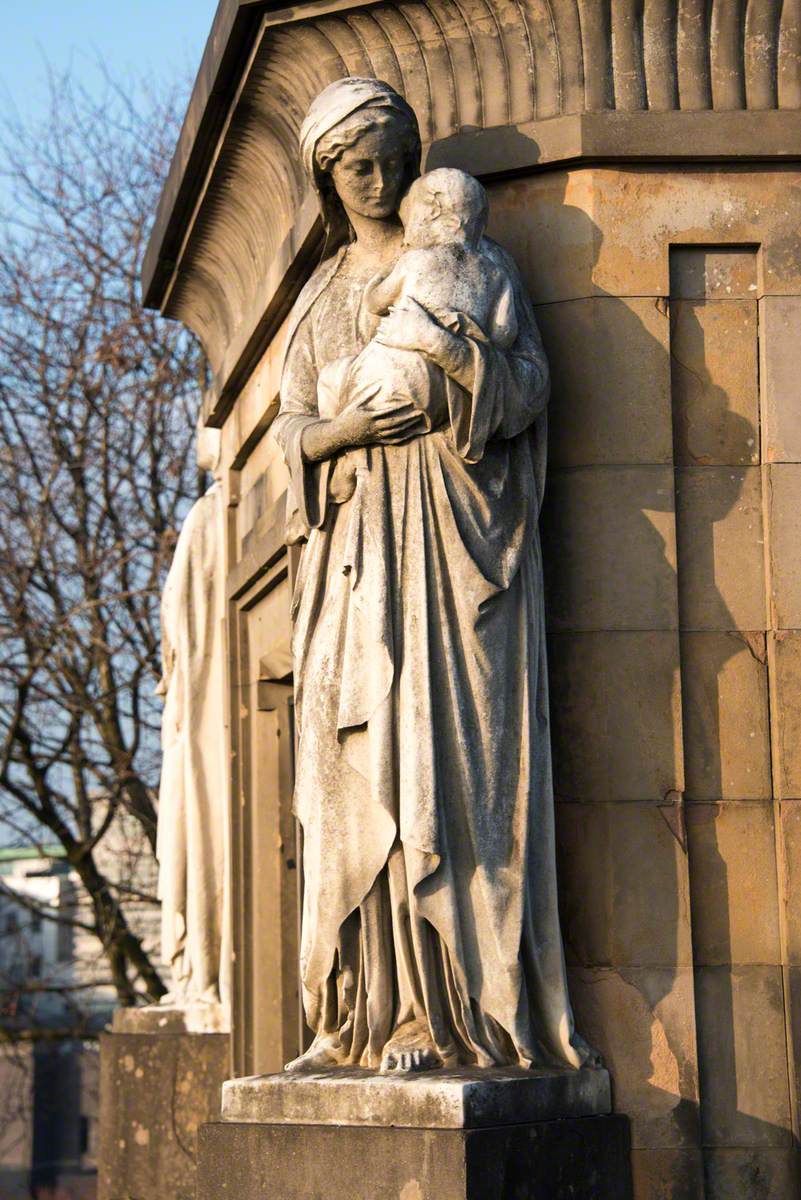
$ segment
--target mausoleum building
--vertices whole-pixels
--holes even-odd
[[[218,731],[226,746],[231,958],[230,1035],[126,1024],[104,1040],[106,1141],[100,1195],[215,1199],[277,1196],[257,1174],[255,1141],[228,1164],[219,1131],[221,1080],[279,1071],[308,1045],[298,974],[303,847],[291,806],[295,760],[290,606],[302,548],[285,541],[288,471],[272,432],[292,307],[321,257],[323,234],[316,196],[304,172],[297,137],[310,104],[329,83],[350,76],[387,81],[412,107],[423,138],[423,170],[453,166],[479,177],[489,195],[489,236],[515,259],[531,299],[551,371],[547,481],[542,518],[559,895],[569,985],[577,1026],[610,1069],[614,1111],[629,1119],[635,1200],[787,1200],[801,1193],[801,396],[801,2],[784,0],[306,0],[289,7],[258,0],[221,0],[155,221],[143,280],[145,304],[186,325],[202,342],[210,369],[199,422],[219,431],[224,522],[225,680]],[[172,1103],[162,1066],[170,1060],[187,1141],[200,1129],[197,1185],[193,1149],[182,1149],[166,1190],[169,1124],[157,1105]],[[423,1166],[414,1165],[418,1190],[373,1193],[430,1200]],[[147,1042],[144,1073],[123,1066]],[[346,1172],[329,1129],[330,1170]],[[148,1139],[123,1131],[164,1120]]]

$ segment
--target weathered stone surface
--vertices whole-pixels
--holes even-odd
[[[552,729],[556,796],[573,800],[663,799],[669,791],[683,791],[680,695],[678,685],[679,652],[678,635],[672,632],[600,632],[577,634],[556,634],[549,639]]]
[[[768,635],[767,641],[771,690],[771,728],[773,752],[772,758],[774,789],[777,798],[801,798],[801,631],[781,630]]]
[[[801,1166],[797,1149],[776,1150],[760,1149],[744,1150],[722,1148],[708,1150],[706,1162],[707,1182],[706,1200],[779,1200],[788,1200],[801,1194]]]
[[[767,504],[770,533],[770,577],[773,624],[780,629],[801,629],[801,555],[797,552],[801,538],[801,464],[782,463],[767,467]]]
[[[354,1200],[601,1200],[632,1200],[627,1119],[609,1116],[516,1125],[482,1130],[439,1130],[220,1123],[204,1125],[199,1138],[198,1200]]]
[[[101,1136],[98,1170],[98,1200],[154,1200],[163,1196],[175,1200],[195,1200],[196,1142],[198,1127],[218,1115],[222,1082],[230,1072],[228,1035],[217,1034],[158,1033],[152,1035],[112,1033],[101,1036],[100,1126]]]
[[[549,405],[549,460],[553,468],[604,464],[671,464],[673,451],[668,323],[664,305],[655,298],[639,297],[622,300],[607,295],[538,306],[537,315],[552,374],[552,390]]]
[[[801,965],[790,965],[784,967],[782,972],[785,989],[788,1033],[793,1064],[801,1061]],[[794,1070],[790,1076],[790,1083],[796,1111],[801,1103],[801,1079],[798,1071]]]
[[[671,310],[673,298],[684,300],[727,300],[745,299],[753,301],[758,293],[757,258],[755,249],[724,245],[691,247],[670,245],[670,284]],[[743,312],[740,305],[729,313],[735,324],[741,319],[735,314]],[[741,350],[742,333],[740,329],[736,350]],[[732,328],[724,316],[729,332]],[[734,377],[735,387],[740,385]]]
[[[778,807],[780,826],[781,853],[780,858],[782,874],[780,892],[786,943],[786,961],[794,966],[801,966],[801,906],[798,901],[801,891],[801,800],[783,800]]]
[[[676,462],[684,466],[720,464],[742,465],[759,463],[759,405],[757,359],[757,303],[753,300],[674,300],[671,280],[670,323],[671,385],[676,434],[675,443]]]
[[[577,961],[583,966],[607,967],[662,966],[685,970],[691,967],[690,910],[686,855],[659,806],[652,802],[560,803],[557,812],[557,839],[562,922],[568,961]]]
[[[763,452],[766,462],[801,462],[801,410],[798,403],[798,388],[801,375],[801,342],[798,337],[801,324],[801,296],[764,296],[759,306],[760,340],[760,366]]]
[[[672,468],[659,466],[611,467],[600,466],[550,472],[542,519],[543,553],[546,566],[546,600],[550,630],[554,632],[593,630],[656,630],[677,628],[675,523]]]
[[[169,1004],[150,1005],[138,1008],[117,1007],[114,1012],[112,1020],[112,1031],[116,1034],[203,1034],[229,1033],[230,1015],[225,1007],[218,1003],[196,1003],[176,1006]]]
[[[686,795],[692,800],[761,799],[771,796],[770,735],[766,638],[763,632],[745,633],[690,632],[681,634],[682,700]]]
[[[676,519],[679,565],[679,609],[682,630],[759,630],[765,628],[766,615],[761,471],[759,467],[709,467],[679,469],[676,480]]]
[[[761,274],[753,300],[764,294],[789,295],[801,291],[801,239],[798,234],[801,199],[795,187],[795,168],[773,167],[756,171],[715,165],[672,172],[657,166],[592,166],[571,172],[555,171],[491,184],[490,191],[493,213],[489,233],[503,243],[505,230],[538,304],[606,293],[618,297],[670,295],[668,247],[724,247],[733,245],[761,245]],[[770,222],[764,215],[773,212]]]
[[[743,1147],[790,1146],[791,1134],[782,974],[781,966],[760,965],[696,967],[696,1015],[699,1031],[699,1071],[701,1090],[701,1119],[705,1145]]]
[[[571,997],[578,1021],[601,1053],[614,1081],[614,1110],[631,1115],[633,1145],[639,1148],[693,1147],[699,1144],[698,1105],[698,1079],[696,1063],[696,1035],[692,972],[662,967],[616,968],[570,968]]]
[[[736,802],[728,801],[724,803],[687,803],[686,810],[692,903],[694,960],[697,966],[777,963],[781,961],[775,836],[772,801]]]
[[[703,1160],[700,1150],[672,1149],[633,1149],[632,1154],[632,1169],[635,1200],[706,1200],[704,1190]]]
[[[312,1125],[412,1127],[431,1129],[465,1129],[566,1118],[605,1115],[612,1109],[608,1072],[586,1068],[576,1071],[535,1071],[518,1068],[444,1070],[414,1074],[407,1078],[395,1078],[356,1068],[335,1068],[328,1071],[272,1074],[228,1080],[223,1086],[222,1118],[229,1121]]]

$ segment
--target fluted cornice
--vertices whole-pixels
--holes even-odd
[[[417,112],[425,141],[433,143],[465,133],[504,127],[523,129],[567,115],[760,112],[801,109],[801,0],[409,0],[369,3],[311,0],[279,14],[259,5],[247,5],[252,36],[241,49],[222,127],[217,129],[196,179],[171,179],[173,192],[184,186],[183,207],[161,213],[146,269],[148,301],[185,322],[201,337],[221,387],[264,313],[272,283],[290,266],[300,241],[310,233],[311,215],[297,221],[306,191],[297,152],[298,127],[311,100],[328,82],[347,74],[378,76],[402,91]],[[179,147],[174,177],[186,169],[200,123],[195,112]],[[213,64],[204,63],[203,87],[213,96]]]

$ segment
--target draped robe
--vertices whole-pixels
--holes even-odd
[[[224,510],[221,486],[217,482],[195,504],[184,521],[164,589],[161,605],[163,676],[158,690],[165,698],[162,726],[162,756],[157,837],[162,928],[162,955],[172,968],[172,987],[168,999],[177,1004],[229,1002],[228,893],[226,859],[227,816],[226,755],[223,735],[224,653]]]
[[[301,974],[306,1017],[315,1034],[338,1038],[343,1062],[376,1067],[389,1036],[409,1021],[423,1022],[445,1063],[581,1066],[588,1049],[575,1032],[567,992],[557,904],[542,580],[538,519],[544,480],[547,365],[529,301],[511,258],[487,239],[481,248],[513,277],[520,331],[509,352],[467,333],[476,376],[472,394],[449,382],[449,425],[396,446],[370,446],[358,492],[344,503],[334,504],[329,487],[333,463],[305,463],[300,449],[303,430],[317,418],[317,375],[327,363],[364,348],[357,315],[366,278],[354,274],[344,250],[318,268],[296,304],[274,431],[287,459],[300,520],[307,531],[293,604],[295,677],[298,733],[295,809],[305,834]]]

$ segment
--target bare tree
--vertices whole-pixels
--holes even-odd
[[[135,867],[121,873],[104,865],[103,844],[122,816],[145,834],[141,841],[152,868],[159,759],[159,709],[153,693],[160,675],[158,605],[181,517],[199,488],[192,447],[202,361],[197,345],[176,327],[140,307],[139,275],[149,227],[177,133],[178,96],[155,95],[141,87],[125,91],[108,82],[102,99],[92,98],[68,76],[52,79],[50,118],[41,129],[15,122],[6,129],[5,154],[13,202],[0,220],[0,610],[0,841],[37,845],[56,840],[80,882],[84,898],[71,915],[43,913],[94,937],[121,1004],[157,999],[166,989],[130,914],[146,889]]]

